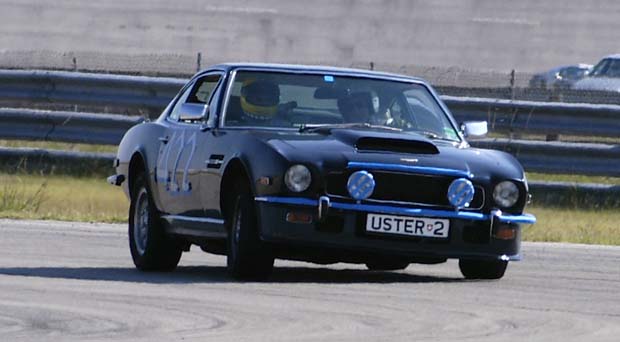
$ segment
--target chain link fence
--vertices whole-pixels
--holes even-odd
[[[330,65],[399,73],[422,78],[434,85],[440,94],[453,96],[550,102],[609,104],[620,104],[620,79],[616,79],[619,85],[617,92],[572,90],[567,82],[553,82],[553,74],[550,81],[540,83],[540,77],[533,73],[514,70],[500,71],[472,70],[456,67],[440,67],[412,65],[399,65],[377,62],[352,62],[314,61],[290,60],[286,61],[275,60],[267,62],[279,62]],[[136,75],[165,76],[188,78],[197,71],[210,65],[225,62],[214,57],[203,53],[171,55],[139,54],[135,55],[85,52],[70,52],[62,53],[50,51],[0,51],[0,69],[36,69],[81,71],[101,73],[115,73]],[[66,110],[70,108],[53,108]]]

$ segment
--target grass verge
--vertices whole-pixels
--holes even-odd
[[[529,227],[525,226],[523,235],[523,239],[529,241],[554,242],[565,242],[589,244],[620,245],[620,212],[617,208],[612,209],[590,210],[580,210],[577,208],[552,208],[537,206],[532,206],[527,208],[527,212],[534,214],[537,218],[537,223]]]
[[[107,184],[104,178],[73,177],[67,176],[13,175],[15,174],[0,174],[0,218],[43,219],[121,223],[126,222],[129,203],[120,188]],[[578,210],[574,207],[551,208],[542,206],[530,206],[527,211],[537,216],[538,223],[524,229],[524,240],[531,241],[564,242],[595,244],[620,245],[620,211],[616,209]]]
[[[104,178],[71,177],[67,176],[44,176],[28,174],[11,174],[1,173],[0,178],[0,218],[47,219],[75,221],[110,222],[125,222],[127,218],[128,202],[120,188],[109,185]]]
[[[528,181],[558,182],[590,183],[606,184],[611,185],[620,185],[620,177],[594,176],[581,175],[559,174],[547,174],[530,172],[526,172],[526,174]]]
[[[76,143],[71,143],[47,141],[10,140],[4,140],[0,139],[0,146],[17,148],[22,147],[47,149],[69,151],[89,152],[96,153],[116,153],[118,148],[116,145],[100,145]]]

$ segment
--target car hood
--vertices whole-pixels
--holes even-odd
[[[620,92],[620,78],[594,77],[588,77],[578,81],[573,84],[572,88],[578,90],[606,91]]]
[[[494,178],[524,180],[523,168],[511,155],[499,151],[465,147],[463,145],[441,140],[431,140],[417,134],[364,129],[334,129],[329,133],[301,133],[295,132],[285,133],[255,132],[256,137],[265,142],[291,163],[302,163],[315,165],[317,169],[326,172],[344,170],[350,162],[366,163],[438,168],[460,171],[470,174],[476,180],[490,180]]]

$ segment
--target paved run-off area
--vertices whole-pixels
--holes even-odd
[[[224,258],[206,254],[194,248],[183,256],[180,267],[173,273],[141,273],[134,269],[129,255],[124,225],[37,221],[0,220],[0,340],[125,340],[302,341],[415,340],[450,341],[547,340],[578,341],[616,341],[620,333],[620,247],[535,243],[525,243],[523,247],[524,261],[510,264],[506,277],[499,281],[463,281],[455,261],[433,266],[413,265],[401,272],[370,272],[357,265],[342,264],[323,266],[278,260],[273,277],[267,283],[233,282],[226,275]]]

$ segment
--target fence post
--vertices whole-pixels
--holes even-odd
[[[196,66],[197,64],[196,72],[199,72],[201,69],[201,59],[202,57],[201,52],[199,52],[197,53],[197,57]]]
[[[515,101],[515,69],[512,69],[510,76],[510,82],[511,96],[511,100]]]

